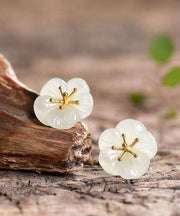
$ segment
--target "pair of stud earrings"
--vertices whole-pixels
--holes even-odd
[[[125,179],[133,179],[140,178],[148,169],[150,164],[150,160],[154,157],[157,152],[157,145],[154,137],[145,127],[141,122],[131,119],[122,120],[115,128],[106,129],[100,136],[99,141],[99,147],[100,151],[99,158],[99,162],[101,166],[108,174],[120,176]],[[86,81],[80,78],[75,78],[66,82],[58,78],[53,78],[46,83],[41,90],[40,95],[36,99],[34,103],[34,112],[39,121],[45,125],[60,129],[68,129],[74,126],[78,121],[87,117],[92,112],[93,104],[93,98],[90,92],[89,86],[87,85]]]

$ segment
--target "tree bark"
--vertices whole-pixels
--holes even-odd
[[[90,157],[91,143],[91,138],[85,124],[79,122],[72,128],[68,130],[59,130],[44,126],[36,119],[33,110],[33,104],[35,99],[38,95],[34,92],[28,89],[20,82],[19,82],[8,61],[2,56],[0,56],[0,168],[19,170],[32,170],[40,172],[42,171],[49,172],[55,172],[66,173],[80,170],[83,166],[83,162],[88,161]]]

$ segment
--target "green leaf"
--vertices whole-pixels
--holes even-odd
[[[174,44],[170,36],[165,34],[159,34],[161,35],[157,35],[152,41],[150,45],[149,53],[152,59],[157,62],[160,63],[164,63],[169,61],[171,56],[173,55],[174,51]]]
[[[168,112],[164,114],[164,118],[166,119],[170,119],[177,118],[178,114],[176,111],[172,110],[168,111]]]
[[[137,92],[135,93],[133,93],[129,95],[129,97],[130,101],[134,104],[133,105],[139,106],[143,104],[145,100],[146,96],[141,93]]]
[[[180,82],[180,67],[175,67],[171,69],[165,76],[163,80],[163,84],[166,86],[172,87],[177,86]]]

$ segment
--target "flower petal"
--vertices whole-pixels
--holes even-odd
[[[79,111],[76,109],[71,105],[69,105],[62,110],[59,109],[59,104],[57,103],[52,103],[51,104],[50,99],[52,97],[44,95],[43,96],[39,96],[35,101],[34,106],[34,111],[39,121],[46,125],[50,126],[54,128],[61,129],[67,129],[72,127],[80,120]]]
[[[55,103],[51,103],[50,100],[51,97],[46,95],[42,95],[44,96],[38,96],[35,101],[34,104],[34,111],[36,116],[40,122],[48,126],[49,126],[48,122],[47,121],[48,112],[53,109],[56,109],[58,106],[59,105]]]
[[[129,145],[130,144],[134,141],[134,139],[138,137],[140,132],[146,131],[146,129],[144,125],[139,121],[131,119],[127,119],[122,121],[116,126],[116,130],[121,134],[125,134],[126,136],[126,141]]]
[[[149,159],[153,158],[157,152],[157,144],[155,139],[153,135],[148,131],[145,131],[139,134],[139,141],[133,148],[133,150],[140,154],[142,154],[142,153],[146,155]]]
[[[127,153],[127,154],[123,159],[123,160],[119,162],[119,164],[117,168],[119,171],[119,175],[125,179],[134,179],[139,178],[148,170],[150,162],[149,158],[146,157],[146,155],[142,154],[143,153],[139,154],[137,158],[134,158],[131,154]]]
[[[101,151],[107,151],[111,149],[112,149],[113,144],[114,145],[117,147],[121,147],[123,142],[122,138],[118,132],[113,128],[109,128],[111,129],[106,129],[101,135],[99,139],[99,143],[98,144]]]
[[[117,169],[119,162],[117,159],[118,158],[118,154],[117,152],[112,155],[111,156],[107,154],[103,151],[101,153],[100,151],[99,158],[99,162],[102,168],[108,173],[112,175],[119,175],[119,170]]]
[[[68,105],[62,110],[59,109],[59,105],[56,109],[50,111],[47,116],[47,121],[49,125],[50,126],[54,128],[61,129],[68,129],[72,127],[80,120],[79,111],[72,105]]]
[[[66,91],[66,85],[67,85],[65,81],[59,78],[54,78],[50,80],[43,86],[43,88],[41,90],[40,95],[47,95],[52,97],[59,98],[59,99],[62,98],[60,92],[59,87],[61,86],[64,88],[62,89]]]
[[[93,104],[93,99],[92,95],[88,92],[82,92],[78,93],[77,91],[77,95],[76,93],[72,98],[72,100],[79,100],[79,105],[74,105],[79,111],[80,118],[82,119],[88,116],[92,112]]]
[[[99,162],[103,169],[108,173],[112,175],[120,175],[122,178],[127,179],[135,179],[141,177],[147,170],[149,166],[150,162],[150,161],[146,156],[142,154],[135,158],[130,154],[127,153],[125,157],[124,157],[122,161],[118,161],[118,157],[120,156],[121,152],[122,151],[114,151],[113,153],[111,152],[101,151],[99,157]]]
[[[82,92],[86,91],[84,92],[89,92],[90,90],[88,85],[85,80],[84,80],[80,78],[74,78],[70,80],[67,82],[67,89],[68,93],[72,92],[73,90],[73,88],[77,88],[78,90],[78,92]]]

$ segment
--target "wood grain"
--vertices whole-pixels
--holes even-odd
[[[10,65],[4,57],[0,55],[0,168],[6,169],[23,170],[31,170],[41,172],[41,171],[52,172],[72,172],[80,170],[83,166],[83,162],[88,161],[90,157],[91,143],[91,139],[85,125],[81,123],[79,123],[71,129],[67,130],[59,130],[41,125],[36,119],[33,110],[33,104],[37,94],[31,91],[18,81]]]
[[[175,110],[180,114],[180,87],[168,89],[162,86],[162,78],[169,68],[173,66],[180,66],[180,56],[179,52],[180,40],[179,22],[180,18],[180,0],[150,0],[128,0],[124,1],[94,0],[53,0],[7,1],[0,1],[0,43],[1,51],[10,61],[15,69],[20,80],[31,88],[39,91],[48,80],[54,77],[59,77],[67,81],[74,77],[80,77],[88,81],[94,100],[94,106],[92,114],[84,121],[91,132],[92,141],[92,155],[94,160],[99,158],[98,139],[103,130],[113,127],[121,120],[128,118],[132,118],[142,121],[157,139],[158,147],[158,153],[152,161],[149,169],[143,177],[131,183],[127,183],[121,177],[113,177],[104,172],[99,165],[85,165],[84,169],[79,172],[68,174],[39,173],[19,171],[0,170],[0,216],[57,216],[61,215],[70,216],[180,216],[180,209],[180,162],[180,116],[173,119],[163,119],[163,115],[170,110]],[[150,41],[155,34],[166,32],[171,35],[176,45],[176,51],[170,62],[165,65],[157,65],[148,58],[148,49]],[[133,92],[140,92],[146,95],[146,101],[141,107],[134,106],[129,99],[129,94]],[[25,116],[27,123],[29,118]]]

